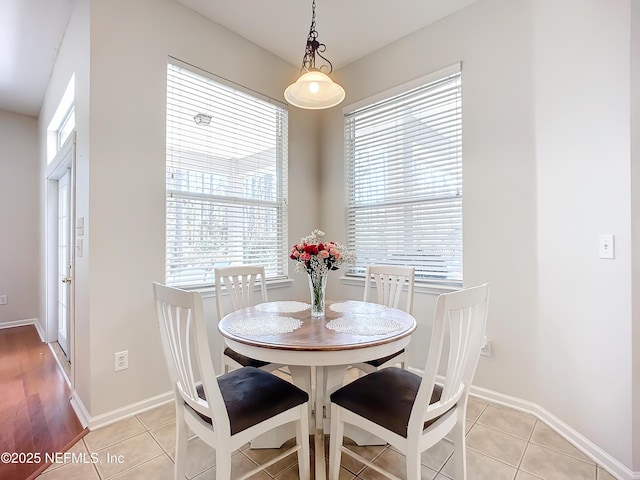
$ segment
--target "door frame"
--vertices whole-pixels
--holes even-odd
[[[58,291],[57,341],[60,348],[69,362],[70,358],[69,340],[71,289],[70,279],[71,279],[71,269],[73,262],[74,248],[71,237],[71,224],[74,220],[71,215],[71,168],[67,167],[57,180],[58,192],[58,210],[57,214],[58,240],[58,280],[56,283]],[[66,221],[61,221],[61,206],[66,212]],[[64,258],[61,258],[62,252],[62,246],[61,239],[66,244]],[[62,315],[61,307],[64,303],[64,315]],[[61,285],[65,281],[69,282],[65,289],[65,284]],[[61,188],[66,186],[64,192]]]
[[[45,220],[46,224],[45,231],[45,341],[49,343],[57,341],[58,318],[58,179],[69,169],[70,177],[69,234],[70,244],[72,249],[70,253],[71,265],[70,272],[71,282],[69,292],[69,300],[68,359],[71,365],[69,382],[73,388],[74,382],[75,303],[76,215],[76,154],[76,134],[72,132],[45,170]]]

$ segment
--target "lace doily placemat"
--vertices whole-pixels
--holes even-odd
[[[302,311],[310,308],[310,304],[302,302],[294,301],[279,301],[273,302],[260,304],[256,305],[256,309],[263,312],[278,313],[292,313]]]
[[[349,315],[332,320],[327,323],[326,327],[332,330],[353,335],[372,336],[389,334],[402,328],[400,324],[392,320],[378,317],[372,317],[365,315]]]
[[[345,301],[343,302],[335,303],[329,306],[332,311],[340,313],[348,312],[353,313],[378,313],[386,308],[384,305],[366,302],[356,301]]]
[[[274,315],[266,315],[258,317],[244,320],[233,323],[227,327],[229,331],[237,335],[267,336],[293,332],[302,326],[302,320],[289,317]]]

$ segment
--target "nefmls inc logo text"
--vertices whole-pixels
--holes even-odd
[[[76,452],[70,452],[69,451],[65,452],[45,453],[45,462],[56,463],[84,463],[95,464],[99,462],[99,458],[98,453]]]

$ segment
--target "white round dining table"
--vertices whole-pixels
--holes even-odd
[[[315,405],[313,409],[315,430],[316,479],[325,478],[324,435],[327,420],[329,395],[342,384],[348,365],[385,357],[401,350],[407,346],[416,327],[415,317],[404,311],[374,303],[355,301],[327,302],[324,317],[311,317],[310,304],[294,301],[278,301],[264,303],[234,311],[220,320],[218,328],[227,345],[237,352],[252,358],[288,366],[294,383],[312,395],[311,366],[316,371]]]

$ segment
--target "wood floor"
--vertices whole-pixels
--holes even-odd
[[[5,454],[0,460],[0,479],[23,480],[34,477],[48,466],[47,458],[51,458],[52,454],[65,451],[86,433],[76,416],[70,405],[70,391],[51,351],[47,344],[42,343],[34,326],[0,329],[0,454]],[[6,462],[5,451],[9,454],[10,462]]]

